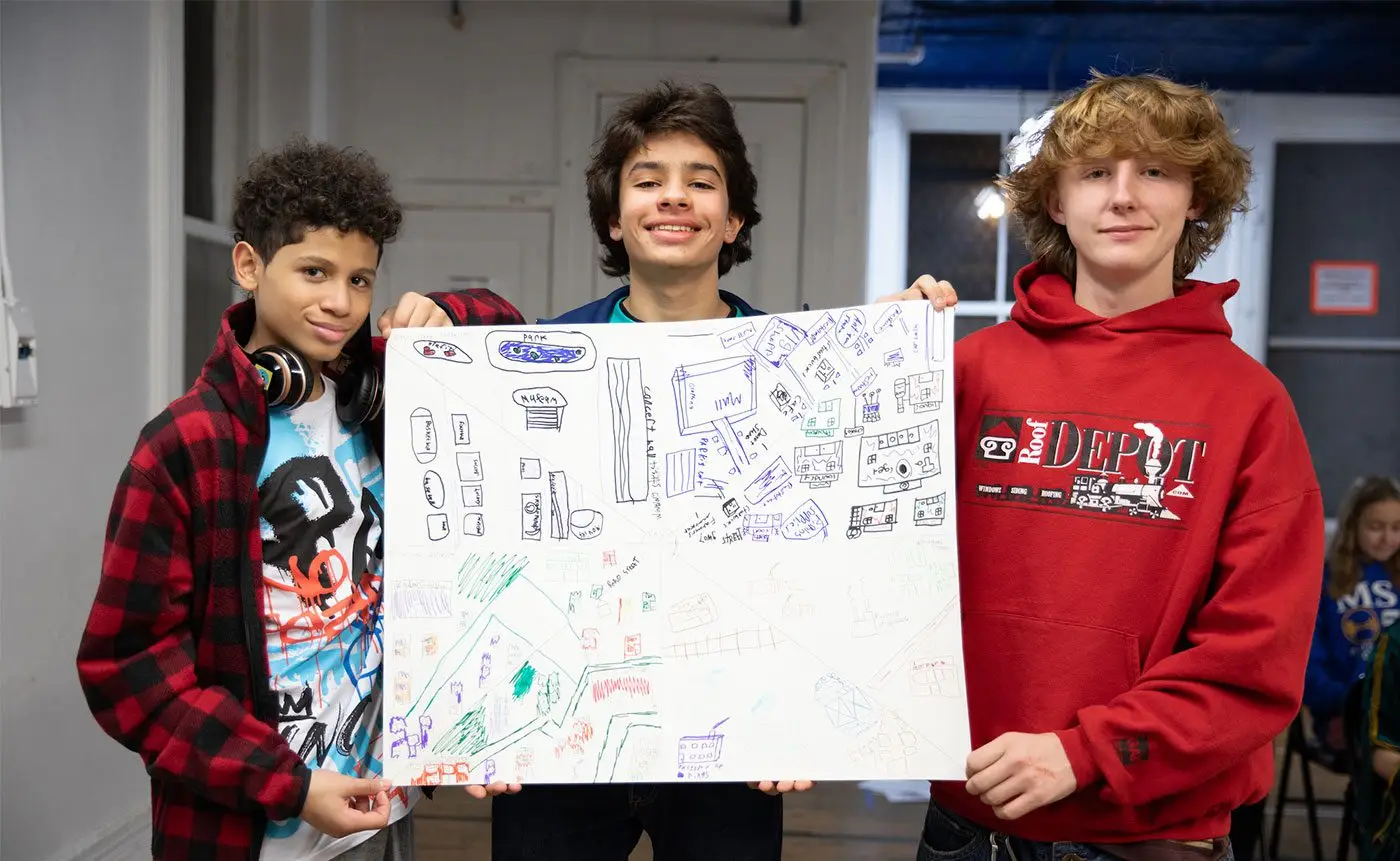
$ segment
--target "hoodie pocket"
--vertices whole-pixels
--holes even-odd
[[[1005,731],[1046,732],[1074,727],[1078,710],[1106,703],[1130,689],[1141,674],[1138,641],[1136,634],[1091,624],[1051,620],[1012,613],[967,612],[964,619],[969,702],[976,743],[985,743]]]

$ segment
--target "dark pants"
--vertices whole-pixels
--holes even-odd
[[[1118,857],[1096,846],[1069,841],[1039,842],[996,834],[981,826],[964,819],[931,803],[929,807],[915,861],[1119,861]],[[1233,851],[1227,848],[1221,861],[1234,861]]]
[[[528,785],[519,794],[498,796],[492,802],[492,860],[502,861],[625,861],[645,830],[652,840],[654,861],[780,861],[782,836],[782,798],[758,792],[744,784],[680,784]]]
[[[1252,805],[1248,805],[1238,808],[1232,813],[1230,838],[1235,852],[1236,861],[1253,861],[1262,841],[1265,811],[1267,803],[1266,799]]]

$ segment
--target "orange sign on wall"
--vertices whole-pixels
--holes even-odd
[[[1314,261],[1311,266],[1311,292],[1310,305],[1313,315],[1374,315],[1378,313],[1378,266],[1375,262],[1357,261]]]

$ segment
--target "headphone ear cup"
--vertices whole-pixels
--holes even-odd
[[[279,346],[268,346],[255,351],[250,357],[262,381],[269,408],[292,409],[306,402],[313,388],[313,377],[305,360],[298,352]]]
[[[337,411],[341,421],[349,427],[354,428],[375,420],[383,409],[383,389],[381,376],[377,368],[370,367],[365,370],[351,368],[341,378],[337,387]]]

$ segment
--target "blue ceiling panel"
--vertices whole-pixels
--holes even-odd
[[[1359,0],[1096,0],[883,0],[881,8],[879,87],[974,88],[1065,90],[1084,82],[1091,67],[1109,73],[1160,72],[1182,82],[1229,90],[1365,94],[1400,94],[1400,2]]]

